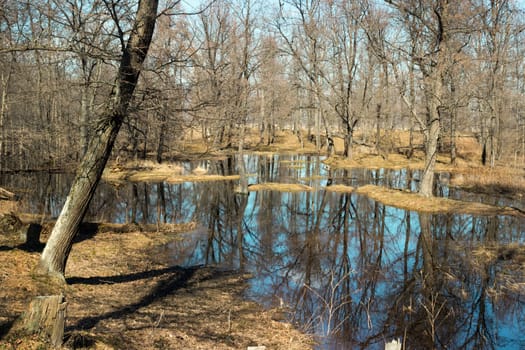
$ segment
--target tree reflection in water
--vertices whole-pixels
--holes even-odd
[[[120,222],[184,222],[192,220],[201,223],[198,229],[166,247],[165,253],[170,255],[176,265],[217,264],[252,272],[248,296],[269,307],[286,306],[290,311],[290,319],[306,329],[319,335],[322,348],[383,348],[386,341],[399,338],[410,349],[452,348],[499,349],[525,348],[523,290],[523,269],[514,265],[512,260],[492,255],[483,247],[496,247],[502,244],[524,244],[525,220],[512,217],[479,217],[467,215],[432,215],[396,209],[355,194],[329,192],[322,188],[328,183],[356,186],[372,183],[389,187],[415,189],[419,173],[405,170],[331,170],[329,175],[316,156],[244,156],[249,182],[298,182],[312,186],[315,191],[294,193],[263,191],[243,195],[235,194],[233,182],[166,184],[131,184],[117,188],[109,185],[101,185],[89,213],[92,219]],[[50,177],[24,179],[35,187],[34,198],[26,198],[27,211],[57,213],[65,197],[68,181]],[[489,198],[452,189],[437,183],[436,190],[440,195],[521,207],[505,198]],[[211,162],[211,172],[225,175],[237,173],[234,158]],[[46,198],[44,206],[38,206],[42,198]]]

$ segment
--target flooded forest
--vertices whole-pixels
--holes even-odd
[[[0,254],[0,349],[39,349],[48,347],[123,349],[245,349],[251,347],[282,349],[514,349],[525,348],[525,7],[521,1],[271,0],[142,0],[132,1],[100,0],[6,1],[0,8]],[[41,316],[35,329],[29,318],[55,311],[37,304],[49,296],[61,296],[56,316]],[[45,330],[52,318],[52,331]]]

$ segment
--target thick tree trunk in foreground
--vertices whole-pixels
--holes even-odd
[[[39,267],[43,273],[63,275],[73,239],[76,234],[88,208],[112,149],[115,140],[122,123],[122,117],[112,116],[104,116],[92,137],[86,153],[82,159],[77,174],[60,215],[47,242],[39,263]]]
[[[67,259],[72,246],[73,239],[84,217],[111,152],[117,135],[125,117],[144,61],[151,42],[156,20],[158,0],[141,0],[138,7],[134,26],[127,43],[123,50],[117,81],[106,111],[99,120],[92,134],[86,153],[82,159],[77,174],[63,208],[42,254],[38,268],[38,272],[63,278]]]

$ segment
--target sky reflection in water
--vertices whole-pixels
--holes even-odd
[[[443,348],[510,349],[525,348],[525,330],[523,270],[513,265],[511,260],[487,258],[481,245],[507,243],[524,244],[525,220],[511,217],[481,217],[466,215],[428,215],[388,207],[362,196],[328,192],[323,189],[327,183],[358,186],[370,183],[395,188],[417,189],[418,173],[405,170],[331,170],[322,164],[317,156],[245,156],[250,183],[265,182],[302,183],[316,188],[313,192],[286,193],[266,191],[252,192],[246,196],[234,194],[232,182],[167,184],[130,184],[117,188],[102,183],[92,204],[89,215],[91,220],[122,222],[137,221],[200,222],[198,229],[163,250],[179,265],[216,264],[253,273],[246,295],[268,307],[284,306],[291,320],[307,330],[319,335],[322,349],[350,348],[383,349],[385,341],[398,338],[405,339],[408,348]],[[58,179],[56,174],[41,178],[27,178],[25,184],[33,182],[34,193],[26,194],[27,211],[58,215],[71,179]],[[465,198],[503,205],[524,206],[505,198],[488,197],[456,190],[438,182],[435,193],[453,198]],[[222,174],[236,173],[234,161],[212,162],[210,172]],[[19,180],[3,177],[3,184]],[[518,282],[522,285],[511,285],[508,281]]]

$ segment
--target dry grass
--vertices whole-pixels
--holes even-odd
[[[125,164],[115,165],[116,169],[115,170],[121,169],[134,170],[154,170],[159,172],[163,172],[171,174],[175,173],[176,174],[181,174],[185,171],[182,165],[178,163],[160,163],[149,160],[138,160],[136,161],[130,161]]]
[[[474,137],[466,135],[460,135],[457,140],[457,149],[458,157],[455,165],[451,164],[449,154],[439,154],[436,165],[436,172],[449,172],[453,174],[454,181],[451,185],[491,194],[501,194],[519,199],[525,195],[525,169],[513,167],[506,163],[502,163],[493,168],[481,165],[481,147]],[[424,169],[424,159],[423,154],[419,152],[409,159],[405,156],[397,153],[381,154],[371,147],[357,146],[354,150],[354,157],[350,160],[336,155],[327,159],[325,163],[333,168],[366,168],[377,169],[381,168],[392,169],[408,168],[413,169]],[[395,147],[403,147],[408,145],[408,132],[397,132],[396,136],[387,136],[395,141]],[[416,139],[416,143],[423,140]]]
[[[354,187],[350,186],[342,185],[333,185],[329,186],[326,186],[325,189],[326,191],[342,193],[350,193],[354,191]]]
[[[479,161],[481,158],[482,148],[475,137],[471,135],[459,135],[456,142],[457,152],[460,157],[467,160],[474,160]]]
[[[226,176],[220,175],[187,175],[185,176],[172,176],[166,179],[166,182],[171,183],[195,182],[200,182],[221,181],[230,181],[239,180],[240,176],[238,175],[230,175]]]
[[[517,243],[506,244],[498,242],[484,243],[472,247],[472,242],[458,242],[453,248],[457,249],[459,254],[468,254],[470,266],[482,276],[486,277],[487,271],[492,270],[492,266],[498,265],[502,265],[495,277],[496,279],[488,291],[491,297],[497,298],[510,292],[520,295],[525,294],[525,283],[523,278],[525,273],[525,247]]]
[[[103,173],[103,179],[108,182],[115,182],[115,183],[128,181],[133,182],[165,182],[172,183],[195,182],[220,181],[230,181],[239,179],[239,175],[231,175],[227,176],[206,174],[200,175],[190,174],[192,175],[181,175],[181,173],[173,170],[168,166],[160,164],[158,169],[155,167],[147,169],[131,169],[127,170],[121,169],[111,169]]]
[[[427,198],[415,193],[372,185],[366,185],[358,188],[355,192],[369,197],[386,205],[404,209],[428,213],[458,213],[482,215],[509,215],[525,217],[525,213],[515,208],[495,206],[481,203],[459,201],[445,198],[433,197]]]
[[[181,238],[174,232],[161,233],[135,232],[123,233],[110,231],[96,234],[75,244],[70,255],[66,272],[69,284],[64,291],[68,302],[67,319],[69,346],[74,342],[88,344],[89,349],[245,349],[249,346],[264,345],[269,349],[306,349],[312,347],[311,338],[301,333],[288,324],[272,321],[270,311],[265,311],[255,304],[242,298],[247,276],[233,272],[209,268],[181,268],[170,265],[171,251],[165,251],[167,245],[177,245]],[[36,265],[39,254],[16,249],[0,250],[0,259],[3,263],[0,279],[0,326],[10,322],[26,308],[30,299],[39,294],[31,275],[32,268]],[[38,349],[45,348],[42,343],[29,337],[0,341],[0,349]]]
[[[184,168],[179,164],[162,163],[160,164],[152,161],[145,160],[141,161],[134,161],[121,165],[116,165],[110,168],[106,168],[103,174],[103,179],[110,182],[133,181],[128,178],[135,176],[137,180],[134,181],[145,181],[156,182],[163,181],[171,176],[183,174]],[[143,177],[146,180],[142,180]]]
[[[260,152],[271,153],[291,153],[298,154],[311,153],[315,153],[316,149],[315,145],[309,142],[304,141],[303,148],[297,136],[288,131],[277,131],[276,134],[275,141],[272,145],[257,144],[248,148],[251,150]],[[307,139],[303,135],[303,140]]]
[[[344,168],[348,169],[355,168],[362,168],[377,169],[382,168],[393,169],[412,168],[414,169],[419,168],[423,168],[424,165],[422,160],[408,160],[405,156],[398,154],[391,154],[383,156],[372,154],[356,154],[352,159],[348,159],[338,156],[333,156],[325,160],[325,164],[333,168]]]
[[[6,213],[17,212],[19,207],[19,203],[17,201],[9,200],[0,200],[0,216],[6,214]]]
[[[249,185],[249,191],[255,191],[266,190],[270,191],[289,192],[300,192],[313,191],[312,187],[306,185],[300,184],[295,184],[273,183],[263,183],[259,184]]]
[[[184,136],[179,139],[178,146],[179,152],[172,152],[171,156],[177,156],[177,153],[182,154],[185,156],[191,155],[192,156],[197,156],[209,153],[209,148],[203,140],[202,134],[199,130],[193,129],[189,129],[184,132]]]
[[[476,191],[481,192],[497,193],[511,195],[514,197],[522,198],[525,193],[525,172],[523,168],[499,167],[492,168],[482,167],[470,167],[461,169],[461,182],[456,183],[458,186],[470,188]]]

